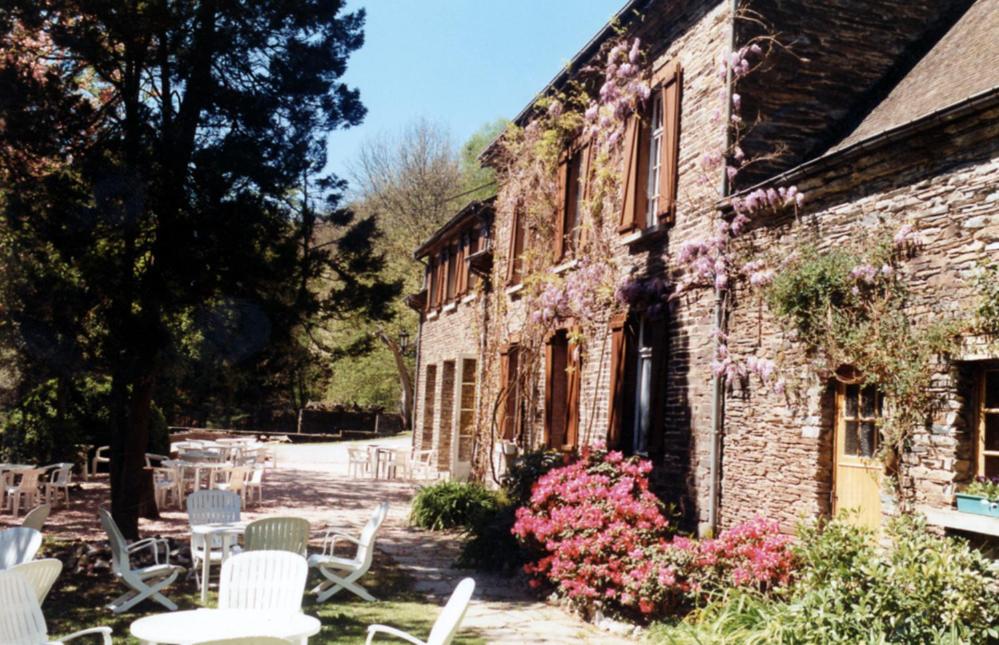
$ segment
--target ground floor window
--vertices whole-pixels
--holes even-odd
[[[629,454],[648,456],[661,448],[665,404],[666,328],[664,321],[639,315],[619,316],[611,324],[611,365],[608,445]]]
[[[477,360],[473,359],[462,359],[461,364],[461,377],[460,392],[458,402],[458,461],[467,463],[472,461],[473,446],[474,442]]]
[[[568,450],[577,446],[579,415],[579,400],[581,377],[580,371],[579,348],[577,344],[570,342],[568,331],[563,329],[556,332],[548,342],[546,354],[546,406],[545,429],[546,445],[549,449],[560,450]]]
[[[982,476],[991,477],[999,476],[999,366],[982,369],[979,378],[979,400],[980,404],[978,417],[977,474]]]

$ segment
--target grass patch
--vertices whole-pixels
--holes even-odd
[[[419,638],[425,638],[438,614],[441,606],[412,591],[412,579],[386,554],[378,553],[371,570],[361,581],[380,601],[372,603],[365,602],[346,592],[341,592],[325,603],[317,604],[312,594],[307,593],[303,601],[303,612],[316,617],[322,622],[322,629],[310,642],[335,645],[363,643],[368,625],[375,623],[387,624],[410,632]],[[132,622],[142,617],[167,611],[158,604],[148,601],[141,603],[125,614],[115,615],[104,607],[107,603],[125,591],[125,587],[115,580],[110,570],[77,573],[64,569],[42,607],[52,639],[83,628],[104,625],[112,627],[114,643],[139,644],[138,640],[130,636],[129,627]],[[193,576],[188,579],[183,573],[165,593],[182,610],[201,608],[199,593]],[[48,539],[39,557],[56,557],[65,561],[73,543]],[[465,627],[454,642],[469,645],[484,643],[484,639]],[[310,589],[321,580],[317,573],[311,571],[306,588]],[[207,607],[216,607],[216,591],[210,589]],[[219,570],[213,567],[213,574]]]

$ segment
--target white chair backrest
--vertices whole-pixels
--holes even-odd
[[[306,556],[310,530],[309,522],[305,518],[293,517],[268,517],[251,522],[246,528],[244,536],[244,544],[247,551],[270,550],[286,551]]]
[[[59,486],[68,486],[71,482],[73,463],[59,463],[49,467],[51,469],[49,479],[49,483]]]
[[[369,455],[367,449],[357,448],[348,448],[349,461],[364,462],[368,461]]]
[[[0,570],[7,569],[32,559],[40,547],[42,539],[42,535],[39,531],[32,528],[22,526],[0,530]]]
[[[195,492],[186,497],[186,506],[190,525],[226,522],[236,522],[240,520],[241,504],[240,496],[234,492],[210,489]]]
[[[23,492],[38,491],[39,478],[44,474],[45,469],[32,468],[22,471],[21,475],[21,479],[17,486],[19,490]]]
[[[261,484],[263,477],[265,469],[264,465],[261,463],[256,463],[253,468],[248,481],[252,484]]]
[[[223,562],[219,586],[218,607],[224,609],[280,610],[287,611],[300,610],[309,566],[304,556],[284,551],[248,551],[231,557]]]
[[[108,511],[102,508],[98,509],[101,524],[108,538],[112,556],[112,563],[113,571],[117,573],[130,570],[127,548],[127,542],[117,525]]]
[[[388,502],[382,502],[376,507],[364,528],[362,530],[357,551],[354,559],[365,568],[369,567],[373,558],[374,546],[374,540],[381,526],[385,519],[389,507]]]
[[[42,504],[33,508],[27,513],[22,522],[22,526],[35,529],[40,532],[43,530],[43,526],[49,515],[51,510],[49,504]]]
[[[226,480],[231,490],[240,490],[245,483],[248,477],[250,469],[245,466],[234,466],[223,470],[226,474]]]
[[[62,571],[63,565],[60,560],[52,558],[33,560],[16,565],[9,570],[17,572],[27,579],[35,593],[39,604],[42,604],[49,591]]]
[[[459,582],[434,624],[427,640],[427,645],[448,645],[453,639],[466,612],[475,587],[475,581],[471,578],[465,578]]]
[[[36,594],[28,580],[22,575],[13,571],[0,571],[0,643],[15,645],[33,645],[48,643],[47,628]]]

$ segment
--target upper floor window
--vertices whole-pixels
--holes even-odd
[[[627,232],[673,221],[676,207],[678,176],[682,73],[679,64],[672,64],[656,76],[660,82],[653,92],[642,113],[634,115],[627,124],[623,152],[625,159],[624,191],[619,226],[620,232]]]
[[[560,239],[556,240],[556,261],[574,255],[579,245],[582,203],[584,199],[585,178],[586,172],[583,168],[588,148],[573,152],[564,164],[563,179],[564,192],[562,202],[561,222],[557,230]]]
[[[977,461],[977,475],[991,477],[999,476],[999,366],[982,370],[980,378],[980,396]]]
[[[458,258],[459,254],[456,248],[452,247],[447,250],[446,279],[446,292],[445,296],[446,302],[450,302],[454,300],[456,292],[457,282]]]
[[[508,285],[519,285],[523,277],[524,265],[524,255],[526,248],[526,239],[527,235],[525,218],[522,208],[518,206],[514,211],[510,234],[510,245],[508,257],[507,280]]]

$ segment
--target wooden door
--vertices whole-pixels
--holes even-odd
[[[880,445],[880,434],[878,424],[882,409],[882,397],[873,386],[838,384],[835,447],[835,462],[833,510],[837,512],[847,509],[854,510],[849,519],[860,525],[875,528],[880,527],[882,513],[880,495],[883,466],[877,455]]]

